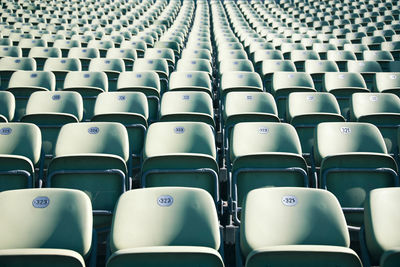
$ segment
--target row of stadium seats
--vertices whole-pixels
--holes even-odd
[[[195,263],[202,266],[224,266],[224,251],[221,243],[222,234],[211,196],[204,190],[191,188],[169,187],[133,190],[125,193],[119,198],[114,214],[109,243],[108,267],[134,265],[159,266],[186,266]],[[327,191],[323,190],[288,187],[266,188],[254,190],[247,195],[243,207],[243,219],[238,236],[236,266],[259,266],[266,262],[276,265],[285,265],[308,266],[311,257],[314,265],[321,266],[327,263],[343,266],[362,266],[360,259],[354,251],[349,248],[349,234],[346,227],[346,222],[337,199]],[[0,263],[5,266],[32,265],[47,266],[48,261],[54,266],[96,266],[96,237],[92,233],[92,206],[87,195],[80,191],[69,189],[27,189],[0,192],[0,211],[6,219],[0,221],[0,232],[2,236],[0,255]],[[380,266],[395,266],[398,261],[397,248],[392,245],[399,238],[392,235],[397,232],[399,220],[397,204],[400,196],[399,188],[372,189],[365,204],[365,228],[362,233],[363,259],[364,263],[375,264],[380,262]]]

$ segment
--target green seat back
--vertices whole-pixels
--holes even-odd
[[[400,245],[400,238],[399,231],[397,231],[400,218],[397,202],[400,200],[400,193],[399,188],[384,188],[380,189],[376,189],[371,191],[365,202],[364,222],[365,226],[365,239],[369,254],[374,265],[380,263],[381,266],[396,266],[388,264],[390,256],[397,256],[398,260],[398,249]]]
[[[243,204],[242,217],[242,222],[240,228],[240,245],[243,256],[247,257],[251,252],[270,247],[275,247],[291,245],[298,245],[299,250],[302,246],[309,245],[328,246],[349,247],[350,241],[345,219],[338,201],[331,193],[323,190],[291,187],[281,188],[264,188],[251,191],[247,196]],[[282,256],[283,261],[290,260]],[[312,260],[310,257],[310,264]]]
[[[214,113],[212,100],[209,94],[205,92],[199,91],[171,91],[165,93],[162,98],[161,102],[160,115],[160,121],[195,121],[204,122],[209,124],[215,128],[214,117]]]
[[[14,117],[15,107],[15,99],[12,93],[5,91],[0,91],[0,120],[3,122],[7,122],[12,121]]]
[[[242,72],[254,72],[254,68],[252,63],[250,60],[246,59],[232,59],[226,58],[228,59],[225,59],[220,62],[219,71],[221,75],[227,72],[241,71]]]
[[[178,71],[172,73],[170,77],[169,84],[169,91],[181,90],[185,91],[192,90],[199,91],[199,90],[207,92],[211,95],[212,93],[211,79],[208,73],[203,71]]]
[[[238,71],[232,71],[226,72],[221,76],[220,92],[224,97],[228,92],[233,91],[263,91],[262,81],[258,73],[254,72]]]
[[[400,75],[398,72],[394,72],[390,73],[377,73],[375,74],[374,85],[374,91],[380,92],[385,92],[394,93],[399,96],[400,95],[399,91],[400,87]]]
[[[51,256],[46,249],[54,249],[59,250],[59,264],[64,263],[62,258],[66,254],[65,250],[71,250],[78,253],[85,259],[89,254],[91,249],[92,235],[92,209],[89,198],[83,193],[77,190],[59,189],[26,189],[0,192],[0,210],[4,217],[0,223],[1,240],[0,245],[0,250],[18,250],[21,258],[26,258],[25,264],[30,264],[30,261],[37,257],[35,249],[43,249],[41,257]],[[4,259],[6,255],[2,254],[0,257],[0,262]],[[46,263],[47,267],[58,262]],[[31,252],[33,254],[30,259]]]

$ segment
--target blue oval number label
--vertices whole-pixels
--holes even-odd
[[[157,200],[157,204],[162,207],[168,207],[172,205],[174,201],[173,197],[169,195],[161,195],[163,196],[159,196]]]
[[[174,130],[175,133],[178,134],[183,134],[185,130],[185,128],[183,127],[175,127]]]
[[[0,131],[0,135],[10,135],[12,131],[12,129],[7,127],[8,128],[1,128]]]
[[[91,134],[98,134],[99,132],[99,128],[97,127],[91,127],[88,129],[88,133]]]
[[[38,208],[47,208],[45,207],[49,206],[50,202],[49,198],[44,196],[40,196],[42,197],[36,197],[32,202],[33,207]]]
[[[298,201],[296,197],[297,196],[291,195],[287,195],[289,196],[283,196],[282,199],[282,203],[286,206],[293,206],[297,205]]]

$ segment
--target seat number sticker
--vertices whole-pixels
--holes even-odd
[[[175,127],[174,130],[175,133],[178,134],[183,134],[185,130],[185,128],[183,127]]]
[[[10,135],[12,131],[12,129],[7,127],[8,128],[1,128],[0,131],[0,135]]]
[[[260,127],[259,129],[259,133],[262,134],[267,134],[269,131],[269,129],[265,127]]]
[[[168,207],[172,205],[174,201],[173,197],[169,195],[161,195],[163,196],[159,196],[157,200],[157,204],[162,207]]]
[[[97,127],[91,127],[88,129],[88,133],[91,134],[98,134],[99,132],[99,128]]]
[[[297,205],[298,201],[296,197],[297,196],[291,195],[286,195],[288,196],[283,196],[282,199],[282,203],[286,206],[293,206]]]
[[[351,129],[348,127],[341,127],[340,129],[341,133],[346,134],[347,134],[351,133]]]
[[[50,201],[48,197],[42,196],[40,197],[36,197],[32,202],[33,207],[38,208],[46,208],[50,203]]]

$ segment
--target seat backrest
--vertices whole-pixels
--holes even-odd
[[[74,116],[77,121],[81,121],[83,116],[83,103],[82,98],[80,94],[76,92],[64,91],[56,91],[52,92],[47,91],[43,92],[34,92],[30,97],[28,101],[26,111],[26,115],[55,113],[56,114],[70,114]]]
[[[129,160],[129,148],[128,135],[125,127],[121,123],[107,122],[86,122],[84,123],[71,123],[64,125],[61,129],[56,144],[55,153],[55,157],[62,156],[95,153],[108,154],[116,155],[120,157],[126,162]]]
[[[327,52],[327,58],[328,60],[339,61],[355,60],[357,59],[356,56],[353,51],[343,50],[338,51],[336,50],[331,50]]]
[[[89,67],[89,71],[98,71],[109,72],[113,72],[117,73],[125,71],[125,65],[123,60],[119,58],[92,58],[90,62]]]
[[[22,49],[20,47],[14,46],[8,46],[3,45],[5,46],[0,47],[0,57],[22,57]]]
[[[12,74],[9,84],[9,89],[24,88],[36,88],[42,90],[55,91],[55,83],[56,81],[55,76],[52,72],[48,71],[17,71]]]
[[[280,89],[301,88],[314,88],[314,84],[310,74],[306,73],[294,72],[275,72],[273,75],[273,81],[272,86],[275,91]]]
[[[339,68],[338,67],[334,61],[326,60],[306,60],[304,66],[305,72],[312,74],[316,73],[335,72],[339,72]]]
[[[147,120],[148,116],[148,104],[146,96],[140,92],[103,92],[98,95],[96,102],[94,113],[95,115],[108,114],[114,113],[115,114],[123,114],[132,113],[139,114]]]
[[[150,157],[171,154],[202,154],[210,156],[215,159],[216,157],[216,152],[214,134],[211,127],[207,124],[199,122],[158,122],[150,125],[147,132],[143,153],[144,159]]]
[[[106,58],[115,58],[130,59],[134,60],[137,58],[137,54],[135,49],[129,48],[109,48],[107,51]]]
[[[0,249],[32,249],[36,248],[61,249],[66,249],[76,251],[85,258],[90,252],[92,239],[92,207],[88,196],[83,192],[77,190],[65,189],[43,189],[31,189],[4,191],[0,193],[0,210],[4,217],[0,222],[0,232],[2,237],[0,241]]]
[[[398,72],[393,72],[391,73],[376,73],[375,76],[375,90],[379,92],[383,92],[386,90],[396,89],[400,89],[400,73]]]
[[[347,61],[347,68],[348,72],[368,73],[382,72],[382,69],[378,62],[374,61]]]
[[[362,88],[367,90],[367,87],[365,82],[361,74],[353,72],[337,73],[331,72],[333,73],[325,73],[324,78],[324,86],[323,88],[328,92],[335,89],[345,89]]]
[[[33,58],[21,57],[4,57],[0,59],[0,71],[14,71],[18,70],[35,71],[36,69],[36,63],[34,59]]]
[[[268,93],[264,92],[229,92],[226,96],[224,105],[223,116],[225,121],[231,116],[243,114],[260,113],[264,113],[269,114],[277,117],[277,107],[274,99],[272,95]]]
[[[213,200],[210,194],[202,189],[174,187],[159,187],[133,190],[125,193],[121,196],[117,204],[111,230],[110,246],[112,252],[124,249],[142,247],[167,246],[190,246],[207,247],[219,249],[220,243],[219,225],[216,211]]]
[[[350,115],[352,119],[357,120],[364,116],[376,114],[391,113],[400,113],[400,99],[396,95],[389,93],[354,93],[352,95],[351,102]]]
[[[160,92],[160,81],[158,76],[156,72],[154,71],[135,71],[131,72],[123,72],[119,75],[118,84],[117,86],[118,90],[125,90],[133,88],[137,89],[138,88],[148,88],[153,89],[159,92]]]
[[[227,72],[239,71],[244,72],[254,72],[254,67],[251,61],[247,59],[229,59],[229,58],[221,61],[219,70],[221,75]]]
[[[79,59],[75,58],[49,58],[45,61],[44,68],[42,68],[46,71],[50,71],[57,72],[61,71],[65,72],[72,71],[81,71],[82,69]]]
[[[195,90],[197,89],[210,91],[210,94],[212,89],[211,85],[211,81],[208,73],[201,71],[179,71],[171,73],[169,84],[169,90],[177,90],[175,89],[183,90]]]
[[[36,125],[28,123],[0,123],[0,154],[7,155],[16,155],[23,156],[27,158],[35,165],[39,162],[40,158],[42,141],[40,129]]]
[[[30,49],[29,56],[29,57],[38,58],[48,58],[52,57],[57,58],[61,58],[61,51],[59,48],[53,47],[33,47]]]
[[[232,137],[230,141],[230,155],[232,163],[236,158],[247,155],[266,153],[289,153],[301,155],[302,153],[300,141],[298,136],[294,127],[289,124],[272,122],[245,122],[243,123],[239,123],[234,126],[232,133]]]
[[[7,91],[0,91],[0,120],[3,122],[7,122],[12,121],[14,117],[15,107],[15,99],[13,94]]]
[[[387,149],[382,136],[377,127],[368,123],[357,123],[349,122],[345,123],[339,122],[328,122],[324,123],[320,123],[316,128],[314,142],[314,156],[317,166],[325,157],[341,154],[363,152],[387,154]]]
[[[370,255],[374,262],[379,262],[382,255],[385,252],[400,246],[400,236],[399,231],[397,231],[400,220],[398,205],[397,205],[400,200],[400,188],[382,188],[373,190],[370,193],[364,204],[364,215],[365,237],[366,244]]]
[[[293,61],[314,60],[319,60],[320,58],[317,52],[312,50],[294,50],[290,52],[290,59]]]
[[[291,72],[295,72],[296,68],[292,60],[263,60],[262,62],[261,71],[263,75],[272,74],[277,71],[282,72],[286,72],[284,71]]]
[[[287,121],[291,121],[294,117],[303,115],[307,114],[318,113],[330,113],[340,115],[340,108],[335,96],[329,93],[319,92],[294,92],[289,94],[287,105]]]
[[[345,219],[339,203],[333,194],[325,190],[293,187],[277,187],[275,188],[263,188],[250,191],[245,199],[243,204],[240,231],[240,242],[243,255],[247,257],[250,252],[259,249],[271,246],[290,245],[323,245],[349,247],[350,241]]]
[[[258,73],[254,72],[238,71],[229,71],[231,72],[226,72],[222,75],[221,79],[221,83],[220,86],[222,90],[232,89],[245,90],[262,91],[263,87],[261,78]]]
[[[70,72],[66,75],[64,85],[64,89],[83,88],[94,88],[105,91],[108,91],[108,83],[107,76],[104,72],[86,71],[73,71],[71,72]]]
[[[80,47],[73,47],[69,50],[68,57],[69,58],[77,58],[82,59],[95,58],[99,58],[100,56],[99,50],[97,48],[89,47],[82,48]]]

